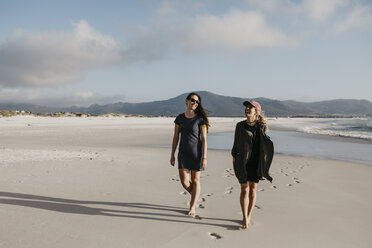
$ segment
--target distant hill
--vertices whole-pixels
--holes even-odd
[[[253,100],[257,101],[261,104],[266,116],[276,117],[299,116],[372,116],[372,103],[366,100],[354,100],[342,99],[325,101],[313,102],[308,103],[288,100],[289,101],[282,101],[265,98],[254,98]],[[116,113],[133,114],[149,115],[170,116],[174,116],[185,111],[185,100],[187,93],[175,97],[167,100],[142,103],[125,103],[121,102],[104,105],[92,105],[88,107],[80,107],[74,106],[66,108],[54,108],[43,106],[24,104],[0,104],[0,110],[23,110],[35,113],[62,112],[76,112],[94,114]],[[204,107],[211,116],[223,116],[230,117],[243,115],[243,109],[242,102],[247,99],[242,98],[219,95],[206,91],[201,91],[197,93],[202,97]]]

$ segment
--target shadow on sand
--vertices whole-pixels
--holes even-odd
[[[153,221],[159,221],[194,224],[201,225],[217,226],[231,230],[236,230],[238,221],[236,220],[204,217],[198,218],[193,218],[186,215],[187,211],[186,209],[177,207],[144,203],[131,203],[111,202],[89,201],[83,201],[35,195],[16,193],[4,192],[0,192],[0,204],[4,204],[20,206],[71,214],[96,215],[127,218],[148,220]],[[98,205],[105,206],[104,208],[94,207],[84,205]],[[219,223],[221,222],[233,222],[235,225]]]

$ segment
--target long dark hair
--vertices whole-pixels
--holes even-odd
[[[208,131],[209,126],[210,126],[209,122],[208,117],[202,105],[202,99],[199,94],[195,93],[196,92],[190,92],[186,98],[188,100],[190,100],[193,95],[197,96],[199,100],[199,102],[198,106],[195,110],[195,113],[199,116],[201,116],[204,120]]]

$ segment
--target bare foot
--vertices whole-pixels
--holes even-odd
[[[251,220],[243,219],[242,224],[240,228],[240,229],[244,230],[248,228],[248,226],[251,224],[250,221]]]
[[[196,213],[195,214],[195,209],[190,209],[187,215],[194,217],[195,217]]]

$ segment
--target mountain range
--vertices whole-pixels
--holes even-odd
[[[80,107],[76,106],[66,107],[51,107],[28,104],[0,103],[0,110],[22,110],[34,113],[76,112],[94,114],[119,113],[137,115],[174,116],[185,111],[185,99],[188,93],[184,93],[176,97],[167,100],[139,103],[135,103],[121,102],[103,105],[94,104],[88,107]],[[313,102],[303,102],[288,100],[283,101],[264,98],[250,98],[260,103],[266,116],[273,117],[294,117],[315,116],[319,117],[334,116],[372,116],[372,102],[365,100],[341,99]],[[210,116],[233,117],[243,115],[244,108],[242,102],[248,99],[242,98],[219,95],[206,91],[201,91],[197,93],[202,97],[202,103],[204,108]]]

